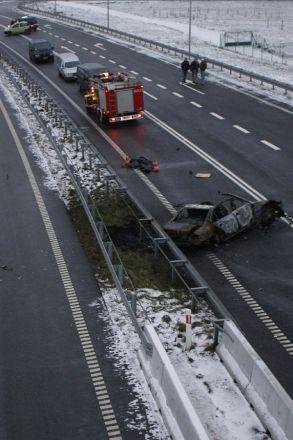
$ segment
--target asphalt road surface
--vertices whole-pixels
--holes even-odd
[[[0,243],[0,334],[0,440],[42,440],[137,439],[154,438],[146,414],[146,409],[136,388],[130,383],[124,369],[119,368],[109,350],[114,338],[111,328],[111,321],[86,257],[64,206],[55,193],[46,189],[42,182],[44,177],[31,154],[12,109],[0,94],[0,122],[1,144],[0,179],[1,230]],[[138,422],[141,429],[132,429]]]
[[[16,57],[36,79],[85,131],[88,136],[130,188],[162,225],[171,217],[170,204],[175,207],[185,203],[218,200],[218,191],[235,193],[252,199],[265,197],[283,201],[285,209],[289,214],[293,214],[292,133],[292,112],[285,106],[264,101],[208,80],[204,86],[181,85],[179,67],[149,56],[145,50],[139,50],[59,24],[40,19],[41,29],[28,38],[47,38],[53,43],[56,52],[73,51],[79,56],[82,62],[97,61],[112,69],[126,69],[133,72],[144,82],[146,94],[145,99],[146,117],[138,123],[102,128],[103,134],[94,117],[86,114],[77,85],[60,80],[55,64],[32,65],[28,59],[27,38],[6,38],[1,34],[0,41],[13,50]],[[293,228],[278,220],[268,232],[257,230],[246,233],[222,246],[205,249],[188,250],[187,255],[217,293],[249,340],[289,394],[293,394],[292,360],[293,354],[292,292],[293,284],[292,254],[293,246]],[[143,155],[160,162],[160,172],[142,180],[134,173],[121,167],[123,152],[132,157]],[[15,17],[10,3],[3,8],[0,24],[7,24],[7,19],[2,16]],[[195,179],[195,172],[211,172],[211,177],[205,180]]]

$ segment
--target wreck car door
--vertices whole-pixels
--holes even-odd
[[[251,205],[247,203],[239,207],[231,212],[221,219],[215,222],[215,226],[223,231],[226,237],[228,237],[236,234],[244,229],[249,227],[252,222],[253,218],[253,213]]]
[[[241,229],[248,228],[252,222],[253,218],[253,213],[251,205],[247,203],[237,208],[234,212],[236,217],[239,224],[239,228]]]
[[[239,225],[236,216],[233,211],[214,223],[217,229],[219,229],[223,231],[225,237],[228,237],[237,233],[239,229]]]

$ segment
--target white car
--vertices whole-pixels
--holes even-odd
[[[66,52],[64,53],[56,54],[56,58],[57,66],[59,72],[59,76],[60,76],[66,80],[76,80],[77,72],[77,68],[80,64],[80,60],[79,59],[74,53],[70,52]]]

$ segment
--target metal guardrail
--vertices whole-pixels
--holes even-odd
[[[66,16],[62,14],[56,14],[36,8],[30,7],[25,4],[19,4],[18,7],[26,11],[32,12],[63,21],[68,23],[95,31],[106,33],[112,36],[125,39],[130,42],[163,51],[182,57],[191,55],[191,57],[203,58],[204,54],[193,53],[189,54],[189,52],[185,50],[176,48],[172,46],[161,43],[125,32],[77,19]],[[246,70],[211,58],[205,57],[213,69],[216,65],[222,71],[227,70],[231,76],[232,72],[238,74],[240,79],[243,76],[248,77],[250,82],[254,80],[259,81],[261,85],[266,84],[271,85],[273,89],[278,88],[284,90],[284,93],[293,92],[293,85],[281,82]]]
[[[180,281],[182,287],[188,291],[191,297],[191,307],[194,308],[199,298],[202,297],[209,302],[216,315],[221,318],[233,318],[214,292],[177,246],[165,233],[144,207],[126,187],[114,170],[109,166],[97,149],[78,128],[71,118],[56,104],[38,84],[37,80],[29,75],[12,56],[0,48],[0,58],[10,65],[21,78],[34,97],[38,99],[40,103],[44,101],[42,105],[43,111],[38,112],[32,106],[19,82],[10,75],[15,85],[22,94],[39,120],[52,143],[55,147],[58,155],[69,175],[82,203],[92,227],[120,296],[140,337],[146,352],[151,349],[143,331],[131,307],[123,289],[123,276],[129,279],[126,272],[123,268],[119,255],[112,241],[98,209],[79,177],[75,175],[74,168],[68,159],[62,142],[57,142],[51,133],[44,118],[45,113],[51,115],[54,121],[64,132],[64,136],[72,141],[73,151],[80,151],[83,159],[87,161],[89,167],[94,167],[97,174],[97,180],[100,180],[100,172],[104,172],[104,179],[107,191],[111,188],[132,211],[140,226],[141,232],[147,239],[153,249],[155,257],[160,255],[166,261],[170,268],[172,281]],[[119,264],[113,265],[113,257],[114,253]]]

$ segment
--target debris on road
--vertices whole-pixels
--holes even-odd
[[[6,265],[2,265],[1,268],[2,269],[7,271],[11,271],[14,269],[12,268],[11,268]]]
[[[196,173],[195,177],[200,178],[207,178],[211,177],[211,173],[207,173],[199,172],[200,173]]]

